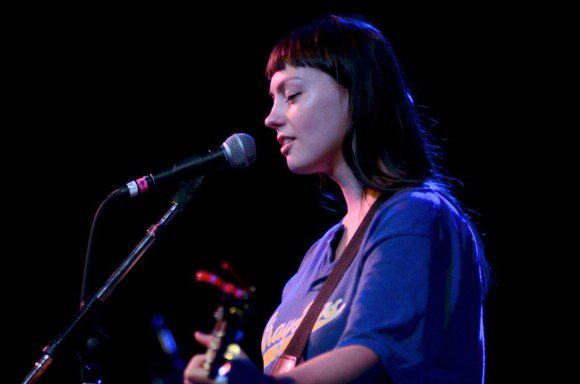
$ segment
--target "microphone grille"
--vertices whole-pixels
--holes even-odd
[[[228,159],[231,167],[236,168],[240,168],[247,167],[255,161],[256,157],[256,151],[255,142],[252,136],[244,133],[237,133],[230,136],[223,144],[224,149],[228,155]]]

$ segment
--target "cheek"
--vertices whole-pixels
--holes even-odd
[[[324,128],[323,134],[327,137],[326,140],[336,143],[342,143],[343,140],[346,134],[348,123],[348,105],[337,96],[326,99],[324,105],[323,103],[319,109],[319,117],[318,115],[319,126]]]
[[[291,119],[294,123],[295,127],[299,133],[323,138],[327,141],[333,141],[340,136],[344,137],[346,130],[348,115],[348,107],[340,100],[336,97],[327,97],[316,100],[316,102],[306,104],[301,110],[296,110]]]

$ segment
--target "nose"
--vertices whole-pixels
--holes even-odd
[[[265,124],[267,127],[275,129],[284,126],[286,123],[286,118],[284,114],[280,109],[275,103],[272,107],[272,108],[269,114],[265,119]]]

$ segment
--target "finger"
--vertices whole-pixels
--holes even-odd
[[[208,371],[203,368],[203,363],[205,359],[205,354],[197,354],[191,358],[187,366],[184,371],[184,384],[195,384],[210,383],[213,381],[208,378]]]
[[[202,369],[194,369],[188,371],[184,373],[184,383],[189,384],[207,384],[214,383],[214,381],[208,378],[207,375],[207,371],[206,371]]]
[[[214,336],[197,331],[194,334],[196,341],[203,345],[203,346],[208,347],[213,337]]]
[[[190,360],[186,368],[186,371],[196,369],[203,369],[203,364],[205,360],[206,356],[205,354],[195,354]]]

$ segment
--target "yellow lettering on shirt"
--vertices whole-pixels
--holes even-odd
[[[265,367],[274,361],[278,356],[282,354],[295,333],[307,312],[313,302],[312,300],[303,311],[302,315],[285,323],[278,324],[274,330],[278,317],[278,312],[274,313],[267,324],[264,332],[261,344],[261,348]],[[313,328],[312,332],[316,331],[338,317],[343,312],[346,305],[341,298],[333,302],[329,301],[324,306]]]

